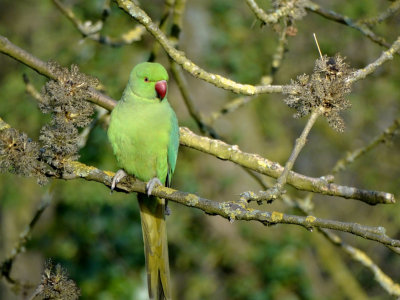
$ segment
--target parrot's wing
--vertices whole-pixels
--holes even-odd
[[[170,186],[173,173],[175,169],[178,152],[179,144],[179,128],[176,116],[174,112],[172,110],[171,119],[171,128],[170,139],[168,147],[168,171],[166,181],[166,186]]]

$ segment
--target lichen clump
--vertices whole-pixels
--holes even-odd
[[[290,85],[284,87],[283,93],[289,96],[284,101],[288,106],[297,110],[294,117],[299,118],[307,115],[317,108],[322,108],[323,114],[326,118],[330,126],[336,131],[343,132],[345,127],[344,122],[339,112],[350,107],[351,103],[344,97],[351,92],[351,86],[347,78],[352,71],[341,56],[329,57],[325,55],[317,60],[314,68],[314,72],[310,76],[305,74],[298,76],[296,81],[292,80]]]
[[[74,300],[79,299],[80,291],[75,282],[68,278],[68,274],[58,263],[54,269],[52,262],[50,261],[46,263],[45,269],[43,273],[41,283],[36,290],[36,295],[35,299],[52,300],[56,300],[60,299],[67,300]]]

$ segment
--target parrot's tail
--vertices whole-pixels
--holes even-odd
[[[138,194],[142,228],[147,275],[149,296],[151,300],[171,300],[170,283],[170,277],[168,251],[167,237],[165,215],[165,199],[161,199],[153,196],[148,197],[142,194]]]

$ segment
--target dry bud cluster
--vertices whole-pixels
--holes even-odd
[[[66,300],[74,300],[78,299],[80,295],[80,291],[75,282],[68,278],[67,272],[59,265],[57,264],[54,270],[51,260],[46,263],[45,269],[43,273],[41,282],[37,289],[35,293],[36,295],[34,299],[53,300],[57,300],[61,299]]]
[[[98,80],[81,73],[76,65],[72,65],[70,69],[62,68],[55,63],[51,63],[50,68],[56,74],[57,80],[52,80],[46,83],[42,91],[43,102],[40,103],[41,110],[45,113],[51,113],[52,118],[51,122],[42,128],[40,139],[43,145],[42,154],[46,161],[51,164],[60,162],[64,159],[69,159],[76,160],[78,157],[78,129],[87,126],[91,121],[91,117],[93,114],[93,106],[90,102],[86,101],[89,97],[89,89],[98,85]]]
[[[351,91],[351,87],[347,80],[348,76],[352,71],[341,56],[329,57],[325,55],[317,60],[314,68],[314,72],[310,76],[305,74],[298,76],[296,81],[292,80],[290,85],[284,87],[284,94],[289,96],[284,100],[288,106],[297,110],[297,113],[293,116],[297,118],[310,114],[315,108],[323,108],[323,114],[327,119],[330,126],[337,131],[342,132],[345,128],[343,119],[339,114],[339,112],[350,107],[350,102],[344,97]]]
[[[44,174],[46,170],[45,164],[39,160],[40,152],[38,143],[29,138],[25,133],[21,133],[17,130],[13,128],[6,128],[0,131],[0,172],[9,172],[26,176],[33,176],[38,178],[38,183],[43,184],[47,183],[47,179]]]
[[[94,111],[93,106],[90,102],[86,101],[89,97],[89,89],[96,87],[98,84],[98,80],[80,73],[77,66],[72,65],[70,69],[61,67],[55,63],[50,63],[49,66],[53,74],[56,74],[57,80],[52,80],[46,83],[42,91],[42,100],[39,104],[40,109],[45,113],[51,113],[51,122],[42,127],[39,139],[40,143],[31,140],[25,133],[21,133],[17,130],[12,128],[6,127],[0,130],[0,172],[10,172],[24,176],[33,176],[38,178],[38,183],[43,184],[47,183],[46,172],[51,171],[49,166],[61,166],[64,159],[70,159],[74,160],[78,158],[78,139],[79,129],[86,126],[90,123]]]

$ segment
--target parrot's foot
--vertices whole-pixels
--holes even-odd
[[[147,182],[146,187],[147,195],[150,196],[152,192],[152,191],[156,186],[161,185],[162,185],[161,181],[156,177],[155,177],[148,181],[148,184]]]
[[[112,193],[118,183],[125,177],[128,175],[123,169],[119,169],[116,173],[112,180],[111,187],[111,191]]]

